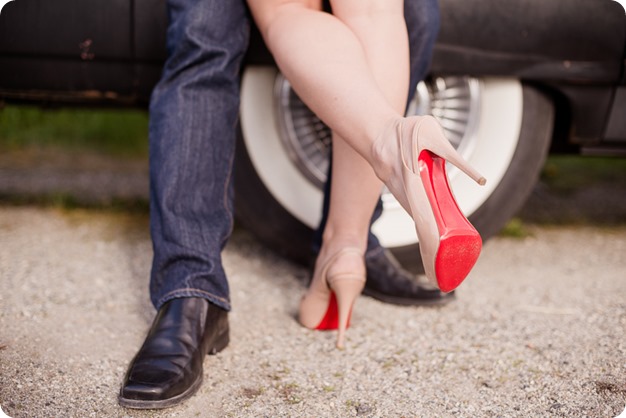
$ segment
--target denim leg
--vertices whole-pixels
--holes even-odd
[[[241,61],[248,45],[249,21],[244,0],[168,0],[169,25],[167,35],[168,58],[163,69],[162,77],[152,94],[150,106],[150,221],[154,254],[150,285],[151,301],[157,309],[168,300],[179,297],[202,297],[229,311],[230,307],[228,282],[221,262],[221,252],[232,230],[233,222],[233,194],[232,173],[239,106],[239,89]]]
[[[426,77],[431,62],[434,45],[439,32],[440,20],[438,0],[405,0],[405,18],[408,30],[410,51],[410,62],[411,68],[408,101],[409,103],[413,98],[417,84]]]
[[[430,65],[434,46],[439,30],[439,9],[438,0],[405,0],[404,5],[405,20],[408,28],[410,55],[410,81],[407,104],[413,99],[417,85],[426,75]],[[327,180],[324,187],[324,199],[320,224],[314,235],[312,250],[316,254],[321,246],[323,233],[327,220],[328,215],[332,174],[332,164],[329,164]],[[367,252],[381,251],[380,243],[375,235],[370,231],[368,237]],[[383,208],[382,201],[379,199],[372,218],[372,223],[381,216]],[[332,155],[329,160],[332,162]]]

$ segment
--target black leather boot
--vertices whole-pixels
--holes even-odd
[[[202,382],[203,370],[203,361],[206,354],[214,354],[224,349],[229,344],[229,329],[226,311],[201,298],[178,298],[167,302],[159,310],[143,345],[131,363],[124,379],[118,400],[121,406],[139,409],[153,409],[170,407],[179,403],[193,395],[199,388]]]

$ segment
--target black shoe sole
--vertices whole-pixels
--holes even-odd
[[[453,292],[447,294],[443,294],[437,298],[433,298],[423,299],[397,296],[393,296],[370,289],[365,287],[362,294],[386,303],[405,306],[428,306],[433,307],[445,305],[456,299],[455,293]]]
[[[184,401],[192,396],[197,392],[201,385],[203,380],[202,378],[202,374],[200,374],[194,383],[184,392],[174,397],[162,400],[146,400],[128,399],[118,395],[118,402],[120,406],[132,409],[162,409],[174,406]]]
[[[186,391],[174,397],[162,400],[148,400],[128,399],[118,395],[118,402],[120,406],[132,409],[162,409],[171,407],[179,404],[191,397],[198,391],[202,384],[203,380],[203,373],[200,373],[198,377]],[[229,332],[227,328],[225,332],[217,338],[213,346],[208,349],[207,355],[214,355],[220,352],[228,346],[229,342]]]

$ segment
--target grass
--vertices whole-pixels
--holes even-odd
[[[503,237],[514,238],[523,238],[527,237],[531,235],[523,221],[523,220],[517,217],[514,217],[507,223],[499,233],[499,235]]]
[[[541,179],[554,191],[566,193],[577,189],[584,188],[599,182],[603,182],[611,184],[622,185],[626,183],[626,158],[608,157],[585,157],[574,155],[557,155],[549,157],[542,172]]]
[[[7,151],[31,147],[52,147],[78,151],[87,150],[121,157],[148,157],[148,115],[145,111],[130,109],[68,109],[64,108],[44,109],[33,106],[7,106],[0,111],[0,150]]]
[[[55,192],[55,193],[35,195],[7,195],[0,193],[0,205],[11,206],[18,206],[33,205],[53,208],[70,211],[76,209],[105,210],[111,212],[127,213],[146,214],[149,212],[149,202],[140,198],[128,199],[113,199],[101,202],[87,202],[72,194]]]
[[[73,150],[88,150],[116,156],[143,157],[148,156],[148,115],[146,111],[133,109],[110,109],[60,108],[46,109],[35,106],[13,106],[9,105],[0,110],[0,150],[11,150],[32,147],[54,147]],[[626,175],[626,158],[584,157],[566,155],[568,156],[550,156],[542,173],[542,179],[556,189],[566,191],[586,186],[597,181],[624,182]]]

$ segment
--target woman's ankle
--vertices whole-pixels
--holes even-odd
[[[397,154],[398,151],[397,146],[392,145],[390,141],[397,142],[397,130],[403,118],[397,116],[391,118],[386,121],[373,142],[371,148],[371,155],[370,164],[378,178],[385,183],[393,176],[394,168],[394,164],[398,161]]]
[[[365,229],[365,233],[348,233],[343,231],[341,232],[336,231],[331,227],[327,226],[323,236],[321,250],[320,248],[319,258],[324,259],[331,257],[338,252],[346,248],[355,248],[364,253],[367,246],[367,229]]]
[[[365,265],[364,257],[366,244],[354,241],[334,241],[322,246],[315,267],[317,275],[317,270],[326,268],[326,279],[329,277],[336,277],[337,275],[352,274],[365,274]]]

